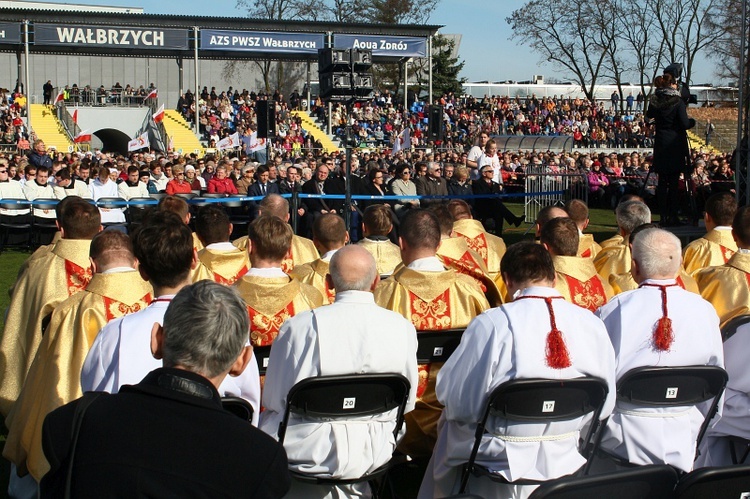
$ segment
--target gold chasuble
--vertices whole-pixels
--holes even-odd
[[[736,252],[725,265],[711,267],[698,271],[695,276],[702,297],[713,305],[720,318],[721,328],[730,320],[738,316],[750,313],[750,253]]]
[[[489,304],[482,291],[474,280],[451,269],[440,272],[430,272],[416,271],[402,266],[388,279],[381,282],[374,291],[375,302],[382,307],[399,313],[412,323],[418,331],[431,331],[466,327],[474,317],[489,308]],[[437,437],[437,423],[442,411],[442,405],[436,400],[435,387],[438,372],[443,363],[419,365],[419,380],[415,409],[406,415],[407,432],[399,447],[404,452],[414,457],[430,457]]]
[[[453,227],[453,231],[456,235],[465,239],[469,247],[481,256],[488,270],[490,278],[495,282],[500,276],[500,262],[506,250],[506,245],[502,238],[486,232],[481,222],[473,219],[462,219],[454,222]]]
[[[309,239],[296,235],[293,235],[291,248],[282,263],[281,269],[287,274],[296,266],[312,262],[321,256],[315,247],[314,243]],[[248,244],[248,237],[244,236],[231,242],[241,250],[246,251]]]
[[[593,258],[603,249],[594,239],[593,234],[580,234],[579,241],[579,245],[578,249],[577,256],[585,258]]]
[[[608,301],[613,295],[612,287],[598,275],[592,261],[588,258],[565,256],[552,256],[556,274],[556,280],[555,287],[562,295],[569,302],[593,312]]]
[[[610,246],[619,245],[625,244],[625,241],[622,235],[616,234],[610,238],[600,243],[599,244],[602,249]]]
[[[205,248],[198,252],[199,265],[192,272],[192,282],[194,283],[201,280],[208,279],[220,284],[231,286],[239,279],[246,274],[250,267],[250,264],[247,252],[238,249],[230,251],[222,251]]]
[[[200,251],[204,249],[204,246],[195,232],[192,233],[193,241],[193,246],[195,250],[196,251]]]
[[[329,262],[318,259],[313,262],[295,266],[289,275],[302,283],[312,286],[322,294],[323,298],[323,304],[332,304],[335,298],[335,290],[329,287],[325,278],[329,270]]]
[[[61,234],[59,231],[54,234],[51,244],[40,246],[23,262],[19,268],[16,281],[9,290],[9,296],[12,297],[14,292],[15,286],[20,279],[23,273],[28,269],[32,262],[50,252],[61,238]]]
[[[233,286],[246,302],[250,323],[250,339],[253,346],[264,346],[271,345],[284,321],[298,313],[316,308],[322,305],[324,300],[320,292],[313,287],[288,277],[271,278],[246,275]]]
[[[75,294],[56,307],[38,349],[37,353],[17,402],[6,420],[9,431],[3,455],[16,464],[21,474],[28,470],[38,482],[49,469],[42,448],[42,425],[47,414],[57,408],[82,396],[80,381],[82,366],[92,344],[100,329],[111,320],[146,308],[152,299],[153,291],[151,285],[142,279],[136,270],[116,273],[94,275],[85,290]]]
[[[380,276],[390,276],[396,268],[402,262],[400,250],[399,246],[391,242],[387,237],[370,239],[366,237],[356,243],[372,254],[376,262],[377,270]]]
[[[629,270],[626,273],[614,275],[614,274],[609,277],[609,281],[615,296],[623,292],[633,290],[638,288],[638,285],[633,278]],[[677,284],[685,290],[696,294],[700,294],[698,285],[695,279],[681,268],[676,279]]]
[[[607,282],[609,282],[609,276],[620,274],[629,273],[631,265],[631,254],[628,244],[605,246],[592,261],[599,275]]]
[[[689,243],[683,250],[683,266],[688,273],[694,276],[696,272],[707,267],[725,265],[737,250],[737,246],[733,238],[730,230],[718,230],[714,229],[705,234],[703,237]]]
[[[491,307],[500,306],[503,302],[500,292],[496,284],[490,276],[486,266],[483,260],[479,254],[469,248],[468,244],[463,237],[451,237],[453,238],[442,239],[436,255],[445,267],[453,269],[460,273],[468,276],[475,280],[484,293]]]
[[[6,417],[18,397],[42,337],[42,325],[46,316],[51,315],[55,307],[76,292],[85,288],[92,276],[89,258],[90,240],[61,239],[50,251],[34,260],[16,283],[6,319],[3,335],[0,342],[0,413]]]

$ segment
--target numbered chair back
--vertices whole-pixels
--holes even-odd
[[[419,331],[417,335],[418,346],[417,351],[417,364],[426,364],[434,362],[443,362],[447,361],[451,354],[456,350],[460,343],[465,328],[434,331]]]
[[[255,356],[258,367],[259,373],[262,377],[265,375],[268,368],[268,364],[270,356],[271,349],[271,345],[264,346],[253,346],[253,353]]]
[[[291,388],[287,397],[286,409],[278,432],[279,442],[283,444],[290,413],[308,420],[319,420],[324,423],[333,420],[342,421],[387,413],[398,408],[394,432],[396,438],[403,424],[404,412],[410,389],[409,381],[403,375],[388,373],[378,374],[359,374],[315,377],[302,380]]]
[[[469,460],[464,466],[460,491],[465,492],[470,474],[486,476],[496,481],[507,482],[501,475],[494,473],[475,463],[480,444],[486,431],[486,425],[490,416],[501,418],[513,422],[534,424],[571,421],[590,414],[592,423],[579,448],[585,450],[598,426],[599,419],[609,388],[604,380],[592,377],[585,377],[565,380],[537,379],[515,379],[502,384],[493,390],[489,395],[482,418],[477,424],[474,443]]]
[[[717,410],[719,401],[728,380],[728,375],[724,369],[714,366],[687,366],[683,367],[642,367],[633,369],[624,374],[617,384],[617,401],[643,407],[676,407],[695,406],[704,402],[710,401],[710,405],[697,437],[697,444],[700,444],[709,422]]]

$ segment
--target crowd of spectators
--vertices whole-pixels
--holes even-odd
[[[140,85],[139,86],[127,84],[123,87],[119,82],[117,82],[108,89],[102,84],[97,87],[94,85],[88,84],[80,86],[76,83],[69,85],[65,85],[62,90],[65,102],[69,105],[79,105],[88,106],[114,104],[122,104],[128,106],[137,106],[142,104],[151,91],[156,89],[155,85],[152,83],[147,87]],[[47,93],[45,90],[45,101]]]

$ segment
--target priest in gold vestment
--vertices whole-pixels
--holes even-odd
[[[614,296],[623,292],[637,289],[638,285],[635,280],[630,270],[630,264],[628,264],[625,272],[618,274],[611,274],[608,280],[613,290]],[[698,286],[694,278],[685,271],[681,266],[675,280],[678,285],[687,291],[699,294]],[[632,242],[641,231],[652,228],[658,228],[656,224],[649,223],[638,226],[628,237],[627,242],[627,258],[631,260]]]
[[[579,245],[577,224],[571,218],[557,218],[547,222],[541,231],[541,243],[551,254],[556,276],[555,289],[569,302],[593,312],[606,303],[613,295],[612,286],[598,275],[591,259],[577,256]]]
[[[452,214],[448,207],[443,204],[433,204],[428,209],[434,213],[439,221],[441,233],[441,241],[437,251],[436,256],[446,268],[450,268],[475,280],[484,293],[491,307],[500,306],[503,302],[498,286],[490,276],[487,268],[481,256],[469,247],[466,239],[460,236],[452,237],[454,222]]]
[[[627,201],[619,204],[616,210],[616,217],[619,233],[623,240],[623,244],[614,244],[603,247],[593,261],[598,273],[608,283],[610,275],[624,274],[630,271],[631,257],[628,245],[628,238],[635,228],[651,222],[651,212],[647,205],[639,201]]]
[[[750,314],[750,207],[745,206],[738,209],[732,224],[732,233],[738,245],[738,251],[731,256],[726,264],[706,268],[696,272],[695,277],[702,297],[713,305],[720,319],[721,328],[733,318],[741,315]]]
[[[589,209],[585,202],[579,199],[573,199],[566,203],[565,208],[570,219],[574,221],[578,229],[579,237],[579,243],[577,255],[584,258],[594,258],[600,252],[602,248],[594,239],[592,234],[584,234],[583,231],[588,227],[589,221]]]
[[[92,276],[89,258],[90,241],[101,229],[99,209],[79,198],[69,204],[61,227],[62,237],[52,250],[34,260],[16,283],[10,304],[0,345],[0,413],[6,417],[18,397],[42,337],[43,325],[56,306],[73,294],[85,288]]]
[[[178,196],[166,196],[159,201],[157,208],[160,211],[175,213],[186,225],[190,225],[191,217],[190,208],[186,200]],[[193,246],[196,251],[203,250],[204,246],[195,232],[193,232]]]
[[[704,219],[707,232],[704,236],[688,244],[683,251],[683,264],[686,271],[694,276],[696,272],[707,267],[723,265],[727,263],[731,257],[737,250],[737,245],[732,235],[732,222],[737,210],[737,202],[732,194],[728,192],[711,195],[706,202]]]
[[[249,270],[250,264],[247,252],[239,249],[229,242],[229,237],[233,229],[232,225],[227,214],[222,208],[212,205],[208,205],[200,208],[195,218],[196,233],[204,247],[198,254],[199,265],[192,273],[192,282],[207,279],[223,284],[231,286]]]
[[[313,224],[313,242],[322,256],[314,261],[306,264],[295,266],[289,275],[301,282],[315,287],[323,295],[324,305],[333,303],[335,296],[335,290],[330,288],[326,277],[328,273],[330,260],[336,251],[348,244],[349,238],[343,218],[333,212],[316,218]]]
[[[482,259],[491,279],[496,281],[500,278],[500,262],[506,250],[505,241],[500,237],[486,232],[481,222],[473,219],[469,205],[464,200],[453,200],[447,205],[453,219],[453,234],[466,240],[469,247],[478,254]]]
[[[19,474],[30,472],[37,482],[50,469],[42,450],[42,424],[47,414],[57,408],[82,396],[80,384],[81,370],[89,349],[100,329],[111,320],[147,307],[152,298],[152,287],[135,269],[136,263],[130,238],[122,232],[111,230],[98,233],[91,243],[90,256],[93,275],[85,289],[74,294],[55,308],[17,402],[6,420],[9,431],[3,455],[16,465]]]
[[[318,307],[323,304],[323,296],[317,289],[290,277],[281,270],[281,263],[291,244],[292,232],[291,226],[276,217],[268,215],[260,215],[249,227],[249,251],[253,266],[234,286],[246,303],[250,321],[250,341],[255,346],[266,346],[271,345],[284,321],[298,313]]]
[[[319,254],[312,240],[300,236],[293,235],[291,247],[285,256],[282,262],[282,269],[285,273],[289,274],[295,266],[311,262],[319,258]],[[289,221],[289,202],[284,198],[277,194],[269,194],[259,203],[259,215],[270,215],[275,216],[286,223]],[[248,242],[248,238],[244,236],[232,242],[236,246],[243,251],[247,250]]]
[[[374,291],[375,300],[378,305],[399,313],[412,322],[418,331],[432,331],[456,328],[465,328],[474,317],[489,308],[489,303],[476,281],[451,269],[446,269],[435,254],[440,243],[440,227],[436,215],[426,210],[415,209],[408,212],[401,221],[401,235],[399,239],[404,266],[399,269],[388,279],[381,282]],[[435,397],[435,383],[442,362],[419,366],[419,380],[416,408],[406,416],[407,431],[399,449],[414,457],[427,458],[431,454],[437,435],[437,423],[443,408]]]
[[[375,258],[378,273],[383,278],[389,277],[401,262],[400,248],[389,239],[388,235],[393,228],[391,210],[389,206],[381,204],[375,204],[366,207],[363,217],[363,239],[357,243],[369,252]]]

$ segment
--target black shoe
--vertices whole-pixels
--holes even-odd
[[[512,223],[515,227],[519,227],[521,224],[525,222],[525,216],[517,216],[512,222]]]

